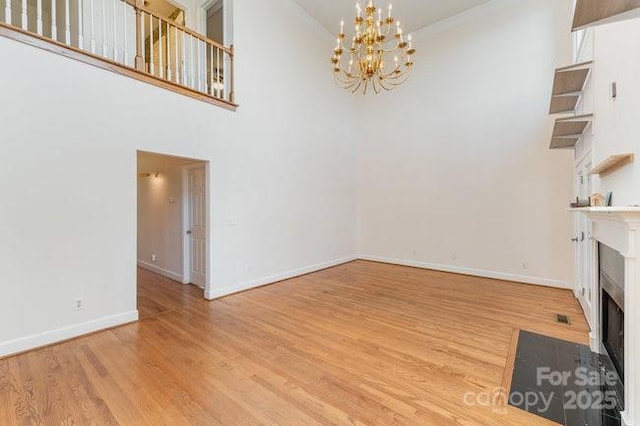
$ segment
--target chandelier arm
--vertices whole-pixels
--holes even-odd
[[[402,84],[407,81],[408,75],[409,74],[404,73],[394,78],[390,78],[385,81],[391,86],[398,86]]]
[[[392,87],[393,88],[388,88],[385,84],[386,82],[382,80],[380,82],[381,87],[385,90],[388,91],[390,91],[394,88]]]
[[[354,79],[353,81],[346,83],[345,83],[343,88],[347,90],[349,90],[351,89],[358,84],[362,80]]]
[[[401,78],[405,75],[406,75],[410,74],[411,70],[410,68],[405,68],[404,70],[397,74],[389,77],[388,80],[397,80]]]
[[[380,79],[374,78],[372,80],[372,85],[375,94],[379,94],[379,90],[377,82],[378,84]]]
[[[408,80],[409,76],[408,72],[402,75],[403,79],[402,81],[393,80],[389,80],[385,83],[387,83],[394,88],[403,84]]]
[[[398,41],[393,48],[389,49],[384,48],[384,46],[381,46],[382,50],[386,53],[391,53],[396,51],[400,51],[402,53],[406,53],[401,47],[400,49],[400,44]]]
[[[342,62],[340,62],[337,66],[340,70],[340,72],[349,78],[349,74],[351,74],[353,77],[350,78],[358,78],[360,77],[360,73],[359,70],[354,74],[355,73],[351,73],[347,70],[346,70],[342,64]]]
[[[354,90],[349,89],[347,90],[351,90],[351,92],[355,94],[360,88],[362,85],[362,80],[359,80],[357,85],[358,86],[353,89]]]
[[[386,33],[384,34],[385,38],[388,37],[391,32],[392,24],[393,23],[387,23],[386,26]]]
[[[353,86],[358,80],[356,79],[346,80],[336,77],[335,78],[336,82],[341,86],[346,89]]]

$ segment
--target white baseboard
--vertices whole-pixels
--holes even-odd
[[[138,320],[138,310],[124,313],[101,318],[83,323],[69,326],[36,334],[0,343],[0,357],[4,357],[10,355],[20,353],[40,347],[60,342],[94,332],[134,322]]]
[[[568,282],[544,278],[484,270],[457,266],[436,264],[417,261],[391,258],[369,255],[357,255],[358,259],[419,268],[481,277],[537,285],[556,288],[569,289],[573,288],[572,283]]]
[[[263,286],[315,272],[350,262],[356,260],[356,256],[350,256],[319,264],[313,265],[258,279],[232,286],[211,289],[205,294],[205,299],[212,300],[254,288]]]
[[[137,265],[141,268],[150,271],[167,278],[178,282],[183,283],[183,279],[182,275],[159,267],[141,260],[137,260]]]

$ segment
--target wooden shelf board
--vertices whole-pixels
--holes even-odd
[[[582,29],[589,26],[618,21],[619,20],[632,18],[638,16],[640,5],[640,0],[577,0],[572,29],[574,31]]]
[[[550,108],[550,114],[574,111],[584,88],[587,79],[593,62],[589,61],[556,69],[554,78]]]
[[[606,176],[629,164],[633,163],[635,156],[633,153],[625,153],[623,154],[615,154],[608,157],[601,162],[592,169],[590,170],[589,175],[595,175]]]
[[[581,96],[577,95],[578,96],[572,96],[552,97],[551,102],[549,113],[551,114],[566,113],[574,111]]]
[[[550,149],[573,149],[580,138],[576,137],[577,138],[552,138],[550,146]]]
[[[593,115],[590,114],[567,117],[557,119],[555,122],[550,145],[550,149],[566,149],[573,148],[582,136],[588,125],[593,119]]]

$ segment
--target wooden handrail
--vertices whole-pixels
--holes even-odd
[[[95,54],[77,48],[47,37],[38,35],[34,33],[0,21],[0,36],[5,37],[41,49],[79,61],[84,63],[147,83],[186,96],[230,110],[235,111],[238,105],[232,102],[219,98],[207,95],[198,91],[152,75],[145,72],[141,72],[130,66],[126,66]]]
[[[231,56],[233,56],[233,49],[227,47],[205,36],[182,25],[158,15],[143,5],[143,1],[137,0],[121,0],[130,5],[135,9],[145,13],[163,21],[168,24],[192,36],[225,52]]]
[[[96,57],[105,62],[101,65],[113,70],[113,63],[122,66],[116,72],[130,74],[129,70],[145,75],[144,79],[162,87],[172,88],[181,87],[180,92],[190,95],[194,92],[213,99],[222,105],[235,107],[234,78],[234,46],[227,47],[198,33],[157,14],[144,6],[144,0],[102,0],[102,47],[98,57],[94,42],[94,15],[92,7],[88,30],[85,34],[83,22],[79,17],[76,28],[68,25],[71,13],[69,0],[61,0],[65,7],[65,42],[61,43],[54,38],[44,36],[42,25],[37,26],[37,32],[29,31],[23,20],[22,28],[0,21],[0,29],[5,26],[37,36],[38,47],[42,46],[41,40],[47,40],[54,45],[63,45],[75,59],[79,51],[88,56],[79,59],[96,65]],[[109,25],[110,35],[107,34],[105,7],[106,1],[111,3],[109,7],[113,7],[112,21]],[[78,17],[84,16],[82,10],[83,1],[73,5]],[[126,31],[120,36],[117,31],[118,18]],[[134,27],[126,27],[133,11],[135,22]],[[36,20],[41,19],[43,11],[39,1]],[[55,27],[55,20],[52,20],[52,34],[56,34]],[[77,36],[72,45],[70,31]],[[107,48],[107,36],[114,43]],[[135,37],[135,43],[127,43],[128,38]],[[126,49],[133,44],[135,52]],[[83,32],[89,39],[84,43]],[[35,40],[31,39],[29,44],[36,44]],[[146,32],[148,26],[149,31],[148,38]]]

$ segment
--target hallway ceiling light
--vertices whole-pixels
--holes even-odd
[[[159,176],[159,172],[154,172],[152,173],[141,173],[140,172],[139,177],[144,178],[153,177],[157,178]]]
[[[384,18],[382,10],[376,6],[373,0],[368,0],[363,16],[360,1],[356,2],[355,34],[352,39],[350,47],[346,48],[345,43],[344,21],[341,22],[341,27],[333,57],[331,59],[334,77],[339,86],[354,93],[362,89],[362,93],[366,94],[370,85],[377,94],[382,90],[389,91],[402,84],[407,80],[413,65],[412,57],[415,52],[412,43],[412,35],[405,40],[400,22],[392,16],[392,4],[388,5],[388,14]],[[343,66],[343,54],[349,57],[347,67]]]

